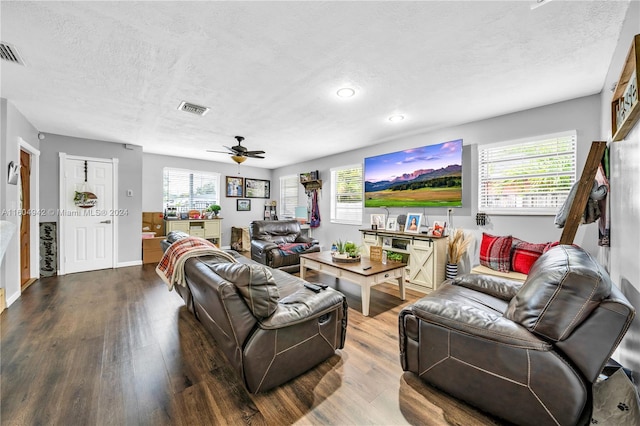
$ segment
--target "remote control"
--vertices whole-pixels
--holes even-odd
[[[310,283],[305,283],[304,286],[309,289],[317,293],[321,291],[323,288],[317,285]]]
[[[367,270],[371,269],[371,266],[367,266],[362,268],[363,270]]]

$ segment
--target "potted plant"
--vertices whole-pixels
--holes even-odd
[[[354,243],[349,241],[344,242],[341,240],[332,243],[332,254],[333,260],[340,262],[354,262],[360,260],[360,247]]]
[[[354,243],[349,241],[347,241],[344,245],[344,250],[349,258],[357,258],[359,255],[360,249],[361,248]]]
[[[404,262],[405,258],[404,254],[396,252],[391,251],[387,251],[387,260],[390,262],[396,262],[400,263]]]
[[[333,243],[333,244],[336,248],[336,250],[333,257],[346,259],[348,256],[345,250],[345,248],[346,242],[342,242],[342,240],[338,240],[338,241]]]
[[[221,211],[221,206],[216,204],[213,204],[209,205],[206,211],[211,213],[216,217],[218,216],[220,209]],[[210,216],[211,218],[211,215]]]

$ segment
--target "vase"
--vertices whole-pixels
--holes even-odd
[[[458,269],[458,265],[456,264],[450,263],[446,263],[445,275],[446,279],[452,279],[456,277],[457,275]]]

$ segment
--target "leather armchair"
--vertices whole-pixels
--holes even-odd
[[[606,271],[582,249],[563,245],[554,248],[542,255],[534,265],[524,283],[486,275],[466,275],[447,281],[436,290],[402,311],[399,318],[401,364],[405,371],[411,371],[427,382],[487,412],[518,425],[564,425],[587,424],[591,413],[591,387],[626,332],[635,314],[633,307],[619,290],[613,285]]]
[[[317,240],[302,236],[299,222],[296,220],[280,220],[276,221],[266,220],[260,220],[251,222],[249,229],[251,244],[251,256],[252,260],[276,269],[280,269],[289,272],[298,272],[300,260],[298,255],[302,254],[321,251]],[[283,250],[286,244],[290,248],[297,243],[301,244],[294,250]]]

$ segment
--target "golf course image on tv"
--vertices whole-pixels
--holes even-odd
[[[370,157],[364,159],[364,189],[365,207],[458,207],[462,205],[462,152],[463,140],[457,140]]]

